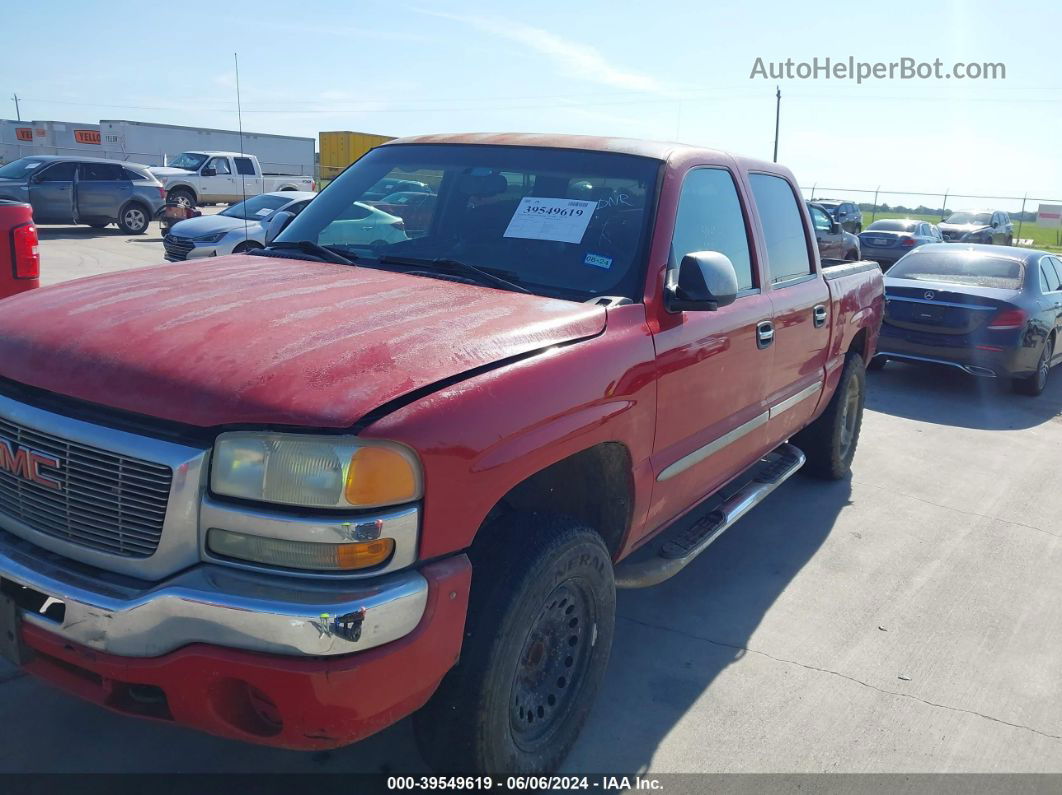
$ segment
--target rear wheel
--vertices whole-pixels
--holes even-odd
[[[142,205],[134,202],[130,202],[121,208],[117,222],[119,228],[124,232],[128,234],[141,234],[146,232],[150,219],[149,211]]]
[[[1037,369],[1032,376],[1012,379],[1012,387],[1015,392],[1030,396],[1038,396],[1043,392],[1047,384],[1056,339],[1052,335],[1046,342],[1037,364]]]
[[[793,442],[805,453],[807,460],[805,467],[810,473],[826,479],[836,480],[844,477],[849,473],[859,436],[865,398],[866,368],[861,356],[854,352],[848,354],[836,389],[822,415],[793,438]]]
[[[459,664],[449,673],[428,705],[414,716],[414,726],[421,753],[437,771],[485,774],[539,774],[553,772],[565,758],[587,717],[608,660],[615,618],[615,589],[611,558],[600,536],[590,528],[564,518],[530,514],[510,521],[469,552],[473,562],[473,579],[466,635]]]

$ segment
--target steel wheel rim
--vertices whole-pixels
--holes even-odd
[[[510,729],[515,743],[525,750],[532,750],[545,744],[578,703],[596,638],[596,603],[588,587],[573,579],[559,585],[551,592],[531,627],[520,653],[509,700]]]
[[[143,211],[134,208],[126,211],[124,218],[126,225],[134,229],[141,229],[145,224],[145,216]]]
[[[855,433],[856,423],[858,418],[859,386],[858,380],[854,378],[849,381],[843,398],[844,402],[841,420],[841,438],[840,451],[842,459],[848,455]]]

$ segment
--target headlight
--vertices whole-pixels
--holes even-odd
[[[193,242],[212,243],[219,242],[227,233],[227,231],[222,231],[214,234],[193,238]]]
[[[211,475],[211,489],[216,494],[256,501],[306,507],[333,508],[372,508],[409,502],[421,497],[422,479],[419,463],[413,452],[400,444],[345,437],[249,432],[231,432],[220,435],[215,443]]]

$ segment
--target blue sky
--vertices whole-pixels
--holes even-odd
[[[245,130],[315,136],[319,130],[346,129],[397,135],[465,130],[546,131],[675,139],[769,159],[773,146],[775,81],[749,78],[756,57],[769,61],[825,59],[944,61],[1003,62],[1006,80],[791,80],[780,81],[783,94],[779,156],[805,185],[1062,198],[1062,2],[1032,0],[1010,15],[1000,2],[946,0],[914,6],[859,3],[701,3],[666,0],[644,3],[598,0],[530,3],[444,2],[188,2],[164,6],[60,1],[41,4],[10,4],[4,11],[5,29],[33,34],[6,37],[0,56],[1,117],[14,118],[13,92],[20,94],[23,119],[90,121],[109,118],[236,128],[233,50],[239,51]],[[882,196],[885,201],[914,203],[917,197]],[[952,200],[952,207],[990,202]]]

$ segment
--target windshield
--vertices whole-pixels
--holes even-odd
[[[903,258],[888,271],[888,277],[948,283],[958,285],[1020,290],[1022,285],[1023,269],[1022,263],[1011,259],[977,256],[969,256],[967,252],[958,254],[952,252],[928,253],[917,251]]]
[[[957,212],[949,216],[945,223],[964,225],[968,224],[987,225],[991,223],[991,213],[986,212],[982,213]]]
[[[0,178],[7,179],[23,179],[35,169],[41,166],[45,161],[29,158],[23,158],[14,161],[0,168]]]
[[[208,155],[202,154],[185,152],[179,155],[169,162],[170,167],[185,169],[193,171],[197,171],[207,159]]]
[[[875,221],[867,227],[867,231],[892,231],[909,232],[914,230],[919,222],[913,221],[890,219],[883,219],[885,220]]]
[[[497,273],[533,292],[580,301],[603,294],[642,300],[644,254],[660,162],[644,158],[605,152],[520,147],[434,144],[382,146],[370,152],[328,186],[278,238],[278,243],[308,241],[356,254],[359,266],[388,267],[379,259],[454,260]],[[383,183],[421,182],[434,193],[433,201],[404,206],[375,200]]]
[[[291,202],[290,198],[265,194],[261,194],[234,205],[219,213],[219,215],[257,221],[263,220],[278,209]]]

